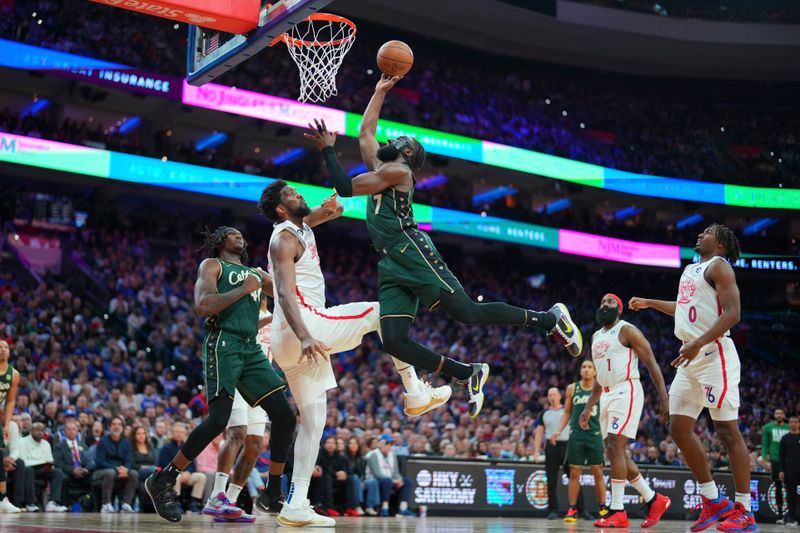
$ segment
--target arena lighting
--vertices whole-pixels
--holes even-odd
[[[634,206],[629,207],[625,208],[615,211],[615,218],[618,220],[623,220],[637,215],[643,212],[643,208],[638,208]]]
[[[365,164],[360,164],[356,166],[351,168],[348,172],[348,176],[353,177],[366,172],[368,171],[368,169]]]
[[[126,118],[124,122],[119,126],[118,131],[120,134],[124,135],[136,129],[141,123],[141,118],[137,116]]]
[[[490,203],[498,199],[511,195],[514,195],[519,191],[515,188],[511,187],[498,187],[473,196],[472,201],[472,205],[478,205],[486,203]]]
[[[436,174],[418,181],[416,187],[417,190],[421,190],[425,189],[438,187],[444,185],[448,182],[448,177],[443,174]]]
[[[227,133],[221,132],[217,132],[209,135],[203,138],[196,142],[195,147],[198,152],[208,149],[214,149],[222,144],[227,141],[228,137]]]
[[[544,206],[540,207],[536,212],[548,214],[553,214],[566,209],[570,208],[572,204],[570,199],[564,198],[566,199],[561,199],[550,202]]]
[[[633,173],[581,162],[528,150],[390,121],[380,120],[378,126],[379,141],[405,134],[417,137],[430,153],[518,171],[524,173],[634,195],[755,208],[793,209],[800,210],[800,189],[741,186]],[[351,137],[357,137],[362,115],[211,83],[198,87],[164,82],[169,77],[140,72],[139,78],[151,79],[163,89],[150,91],[157,96],[178,100],[185,104],[305,128],[314,117],[323,117],[330,129]],[[127,66],[0,39],[0,66],[29,70],[50,70],[61,75],[78,73],[88,82],[101,83],[101,77],[92,75],[97,69],[137,71]]]
[[[34,116],[40,111],[44,109],[50,105],[50,101],[44,98],[39,98],[24,108],[21,113],[21,119],[29,115]]]
[[[289,164],[301,159],[306,152],[305,148],[295,148],[286,151],[276,156],[272,159],[272,163],[277,166]]]
[[[756,234],[778,222],[778,219],[772,218],[762,218],[746,226],[743,230],[743,234],[746,236],[750,236]]]
[[[685,228],[690,227],[703,221],[704,219],[703,215],[699,214],[694,214],[677,222],[676,223],[676,228],[680,230]]]

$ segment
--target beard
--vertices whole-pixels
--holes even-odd
[[[296,208],[292,210],[288,210],[290,215],[294,217],[301,218],[308,216],[311,212],[311,208],[307,205],[303,205]]]
[[[617,308],[604,307],[600,307],[596,312],[596,318],[597,322],[603,326],[611,325],[617,318],[619,313]]]
[[[390,162],[396,160],[399,155],[400,155],[400,151],[391,144],[386,144],[378,149],[377,154],[378,159],[383,162]]]

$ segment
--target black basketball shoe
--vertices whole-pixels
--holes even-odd
[[[174,501],[174,484],[164,479],[160,472],[156,472],[148,477],[145,482],[145,488],[153,503],[156,513],[162,518],[171,522],[179,522],[182,518],[182,510],[178,503]]]
[[[268,490],[265,489],[260,492],[255,503],[256,508],[263,513],[272,514],[279,514],[281,511],[286,500],[286,496],[281,493],[277,497],[269,494]]]

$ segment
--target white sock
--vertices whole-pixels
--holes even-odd
[[[384,509],[389,509],[389,502],[382,502],[381,508]]]
[[[404,501],[401,501],[399,504],[399,509],[400,511],[404,511],[407,510],[408,506],[408,503]]]
[[[310,480],[319,452],[321,438],[326,424],[326,397],[323,393],[321,397],[309,404],[299,408],[299,430],[296,438],[294,452],[294,467],[292,475],[292,481],[289,493],[287,497],[287,504],[294,507],[300,505],[307,499]]]
[[[718,488],[713,480],[705,483],[700,483],[700,489],[701,495],[711,500],[716,500],[719,496],[719,492]]]
[[[230,483],[227,490],[226,495],[227,498],[234,506],[236,502],[242,489],[242,486],[234,484],[235,483]]]
[[[212,497],[216,497],[220,492],[225,493],[229,475],[218,471],[215,475],[214,486],[212,490]]]
[[[620,511],[624,510],[624,500],[625,480],[619,480],[611,479],[612,499],[610,509],[614,511]]]
[[[751,501],[749,493],[743,493],[735,492],[735,501],[743,505],[746,511],[751,512]]]
[[[643,498],[645,502],[649,502],[655,496],[655,492],[653,490],[646,482],[640,473],[634,480],[630,482],[634,489],[638,491]]]
[[[420,382],[415,368],[411,365],[393,357],[392,358],[395,366],[401,378],[407,393],[411,395],[415,395],[419,393]]]

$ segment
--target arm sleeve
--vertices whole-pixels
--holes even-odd
[[[325,163],[329,174],[333,182],[337,193],[342,197],[353,197],[352,183],[351,179],[343,170],[333,147],[325,147],[322,152]]]

